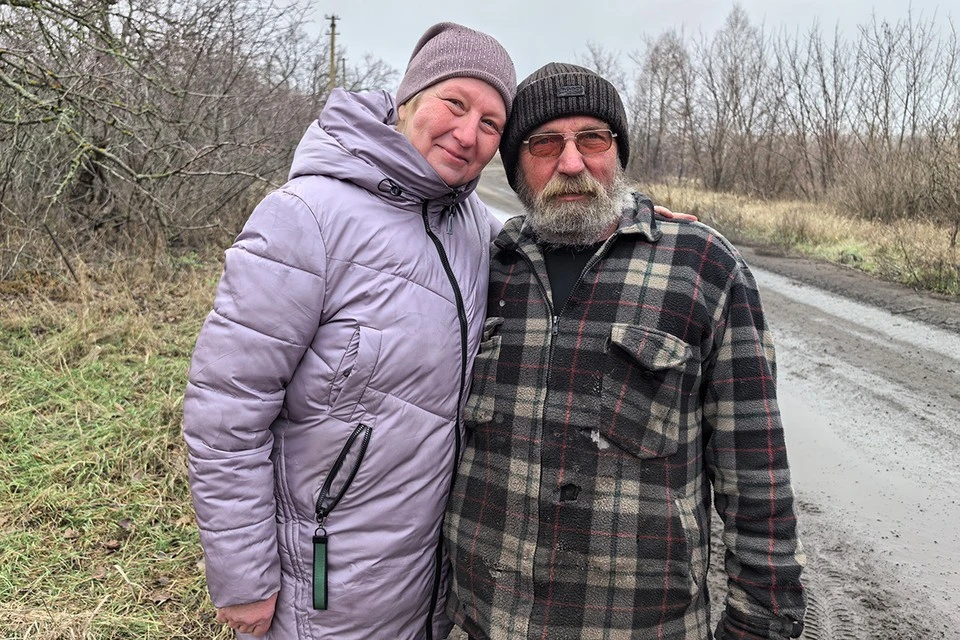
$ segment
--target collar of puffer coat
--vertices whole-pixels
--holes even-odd
[[[448,186],[405,136],[396,130],[397,110],[393,97],[387,91],[365,92],[350,92],[334,89],[318,119],[311,124],[296,149],[290,172],[290,179],[310,175],[323,175],[350,182],[402,208],[421,210],[425,201],[431,209],[450,210],[470,196],[479,181],[479,177],[467,184],[456,188]]]

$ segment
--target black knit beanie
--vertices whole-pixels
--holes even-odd
[[[608,81],[593,71],[576,65],[563,63],[549,63],[533,73],[519,84],[513,106],[513,112],[507,123],[500,145],[500,153],[508,180],[513,190],[517,190],[516,175],[521,143],[534,129],[551,120],[568,116],[585,115],[595,117],[607,123],[617,135],[616,142],[621,166],[625,169],[629,159],[629,139],[626,113],[616,88]]]

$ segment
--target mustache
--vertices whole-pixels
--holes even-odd
[[[604,195],[605,191],[602,184],[585,171],[575,176],[556,175],[545,185],[539,196],[540,201],[546,201],[556,197],[572,194],[600,197]]]

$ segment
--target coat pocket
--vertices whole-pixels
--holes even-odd
[[[317,528],[313,538],[312,579],[312,590],[313,608],[317,610],[325,610],[329,599],[328,586],[328,561],[329,537],[325,528],[327,519],[349,489],[362,463],[373,431],[368,425],[360,424],[352,431],[321,486],[315,505]]]
[[[355,331],[345,352],[334,378],[329,397],[330,416],[346,422],[351,422],[379,358],[382,334],[378,329],[361,326]]]
[[[690,347],[680,339],[668,333],[636,325],[616,323],[612,326],[601,396],[601,429],[604,436],[619,447],[640,458],[657,458],[675,454],[678,448],[679,424],[679,406],[682,390],[683,374],[692,355]]]
[[[484,329],[479,351],[474,361],[470,394],[465,407],[464,418],[467,423],[480,424],[487,423],[493,420],[495,404],[497,368],[501,344],[500,328],[503,323],[503,318],[493,316],[485,321]]]

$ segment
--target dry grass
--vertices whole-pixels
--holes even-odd
[[[830,203],[820,204],[803,201],[758,201],[731,194],[713,193],[684,185],[656,184],[644,186],[658,202],[674,209],[694,213],[704,222],[718,229],[734,242],[750,242],[777,246],[783,250],[860,269],[884,279],[912,287],[950,295],[960,295],[960,249],[950,246],[950,229],[927,221],[874,222],[846,215]]]
[[[79,270],[81,284],[39,278],[0,287],[0,333],[4,347],[0,352],[0,534],[0,638],[65,639],[225,638],[205,595],[199,544],[186,483],[185,453],[180,434],[181,410],[187,363],[197,331],[209,306],[218,265],[203,267],[188,258],[161,265],[128,261],[96,274]]]

